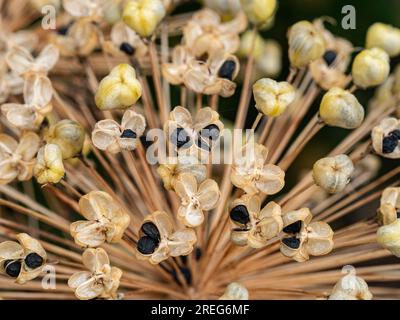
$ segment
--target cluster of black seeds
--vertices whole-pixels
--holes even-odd
[[[7,275],[8,275],[13,278],[17,278],[19,275],[21,270],[22,264],[22,260],[5,260],[3,263],[3,267]],[[31,252],[27,255],[24,260],[26,266],[31,269],[35,269],[41,267],[43,264],[44,260],[41,256],[36,253]]]
[[[137,248],[140,253],[145,254],[151,254],[155,251],[158,246],[160,242],[160,234],[155,224],[151,222],[147,222],[142,225],[141,230],[142,231],[144,235],[140,238],[137,244]]]
[[[384,136],[382,147],[382,151],[384,154],[388,154],[393,152],[399,143],[400,139],[400,130],[395,130],[391,132],[385,137]]]
[[[284,244],[290,248],[294,249],[298,249],[300,246],[300,240],[297,236],[297,234],[301,231],[302,225],[302,221],[299,220],[283,228],[283,232],[284,232],[291,236],[283,238],[282,241]]]

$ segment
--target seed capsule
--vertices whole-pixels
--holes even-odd
[[[249,20],[252,24],[260,26],[268,22],[268,20],[272,17],[276,10],[277,6],[277,0],[240,0],[243,11],[245,12]]]
[[[136,32],[142,37],[148,37],[152,35],[157,26],[164,17],[166,13],[165,8],[161,0],[139,0],[135,1],[129,1],[125,7],[123,11],[122,17],[124,22],[132,29]]]
[[[324,96],[320,105],[319,114],[322,120],[328,125],[348,129],[354,129],[360,126],[364,118],[364,109],[353,94],[340,88],[331,88]]]
[[[400,158],[400,120],[393,117],[388,118],[384,118],[378,125],[374,127],[371,134],[373,147],[376,153],[386,158],[395,159]]]
[[[373,297],[372,293],[369,291],[368,284],[361,278],[356,275],[355,269],[351,266],[344,266],[343,269],[351,267],[351,269],[348,274],[339,280],[334,287],[330,296],[329,295],[329,300],[371,300]]]
[[[62,158],[62,154],[61,150],[58,145],[54,144],[47,144],[39,150],[37,157],[37,162],[34,168],[34,174],[39,184],[53,183],[57,183],[64,177],[65,171]]]
[[[234,282],[228,285],[226,289],[224,294],[218,299],[221,300],[248,300],[249,298],[249,294],[247,289],[242,285],[238,283]]]
[[[152,254],[155,250],[157,246],[157,241],[152,238],[148,236],[142,236],[144,237],[140,238],[137,244],[137,248],[140,253],[145,254]]]
[[[396,219],[396,221],[390,224],[382,226],[378,228],[377,235],[377,242],[387,249],[394,255],[397,257],[400,257],[400,219]]]
[[[381,84],[388,78],[390,70],[390,60],[388,54],[383,50],[379,48],[373,48],[371,49],[366,49],[360,52],[355,58],[353,62],[352,68],[352,72],[353,82],[358,86],[365,89],[366,88],[379,85]]]
[[[110,74],[101,80],[95,96],[95,101],[97,106],[100,110],[119,109],[127,108],[135,104],[142,94],[142,88],[140,83],[136,78],[136,73],[133,67],[127,64],[120,64],[111,70]]]
[[[142,232],[147,236],[155,240],[161,241],[160,240],[160,234],[155,224],[151,222],[147,222],[143,224],[141,228]]]
[[[213,140],[213,141],[218,139],[220,134],[220,130],[218,126],[214,124],[211,124],[202,129],[200,133],[201,137],[204,138],[211,140]]]
[[[380,48],[384,50],[388,53],[390,57],[394,57],[400,54],[400,29],[387,24],[379,23],[375,23],[370,26],[367,33],[366,42],[366,47],[369,49],[375,47]]]
[[[85,132],[82,126],[78,123],[69,119],[65,119],[58,122],[54,125],[50,127],[49,131],[45,134],[45,139],[47,143],[55,144],[59,146],[61,150],[64,159],[69,159],[74,157],[78,155],[82,150],[85,138]]]
[[[239,223],[245,225],[250,222],[249,212],[248,211],[245,205],[239,205],[235,207],[230,211],[230,218],[234,221]]]
[[[313,24],[307,21],[300,21],[293,25],[290,29],[288,34],[289,48],[289,58],[292,66],[297,68],[301,68],[307,66],[311,62],[323,56],[325,52],[325,41],[321,33],[317,30]]]
[[[175,145],[176,145],[178,149],[190,142],[190,137],[186,131],[185,129],[179,127],[174,130],[171,135],[171,142]]]
[[[43,262],[44,261],[42,257],[36,253],[29,253],[25,258],[25,263],[29,268],[34,269],[38,268],[38,267],[42,266]]]
[[[326,191],[330,193],[336,193],[342,191],[350,181],[350,176],[354,170],[354,166],[350,158],[346,155],[340,155],[333,157],[327,157],[319,160],[314,164],[313,169],[313,178],[315,183],[320,186]]]
[[[253,86],[253,93],[256,104],[256,108],[262,113],[271,117],[275,117],[281,115],[292,102],[294,101],[296,94],[295,88],[287,82],[276,82],[275,80],[264,78],[257,81]]]
[[[19,276],[21,269],[21,262],[19,261],[6,260],[4,263],[5,271],[10,277],[16,278]]]

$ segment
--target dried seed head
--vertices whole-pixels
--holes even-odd
[[[82,255],[82,259],[83,265],[90,271],[81,271],[73,274],[68,281],[68,286],[73,289],[77,298],[81,300],[86,300],[98,298],[107,299],[117,299],[117,291],[120,283],[120,279],[122,275],[122,271],[118,268],[110,266],[110,262],[107,254],[105,250],[101,248],[96,249],[86,249]]]
[[[136,78],[136,74],[134,68],[127,64],[120,64],[111,70],[110,74],[101,80],[95,96],[95,101],[98,108],[102,110],[117,109],[122,109],[130,107],[135,104],[142,94],[142,88],[140,83]]]
[[[313,177],[315,184],[321,187],[325,190],[330,193],[337,193],[343,190],[350,181],[350,177],[354,169],[354,166],[350,158],[346,155],[339,155],[332,157],[327,157],[319,160],[314,164],[313,169]]]
[[[381,84],[388,78],[390,71],[390,59],[387,53],[383,50],[379,48],[374,48],[370,49],[366,49],[360,52],[355,58],[353,62],[352,68],[352,72],[353,82],[358,86],[362,88],[367,88],[372,86],[376,86]]]
[[[250,22],[255,25],[261,26],[268,22],[275,12],[277,8],[277,0],[240,0],[242,8],[246,14]]]
[[[382,226],[378,228],[377,235],[377,242],[392,253],[394,255],[397,257],[400,257],[400,219],[397,218],[395,221],[387,225]]]
[[[364,118],[364,109],[353,94],[340,88],[331,88],[324,96],[321,102],[319,112],[321,119],[328,125],[348,129],[354,129],[360,126]]]
[[[394,57],[400,54],[400,29],[387,24],[381,23],[373,23],[369,28],[367,32],[366,43],[366,48],[370,49],[371,48],[376,47],[385,50],[390,57]]]
[[[262,113],[266,115],[271,117],[275,117],[281,115],[292,102],[294,101],[296,94],[295,88],[287,82],[276,82],[275,80],[264,78],[257,81],[253,86],[253,93],[256,104],[256,108]]]
[[[85,132],[82,126],[78,123],[69,119],[65,119],[56,123],[55,125],[51,126],[45,137],[46,142],[51,144],[55,144],[59,146],[62,152],[63,160],[72,158],[78,155],[82,150],[85,138]]]
[[[386,158],[395,159],[400,159],[400,120],[393,117],[382,119],[379,125],[374,127],[371,134],[372,141],[373,147],[376,153]]]
[[[323,56],[326,48],[324,39],[322,35],[315,26],[311,23],[307,21],[300,21],[295,24],[290,28],[288,33],[289,49],[289,58],[292,66],[298,68],[305,67],[311,62]]]
[[[151,36],[156,28],[160,22],[164,17],[166,13],[165,8],[161,0],[138,0],[136,1],[129,1],[125,7],[123,11],[122,18],[125,23],[142,37],[147,37]]]
[[[105,242],[112,243],[116,243],[120,242],[124,233],[130,222],[130,217],[115,199],[105,192],[101,191],[92,191],[79,199],[79,209],[82,216],[88,220],[76,221],[70,225],[70,232],[76,243],[83,247],[97,247],[101,245]]]
[[[238,283],[234,282],[228,285],[224,293],[219,299],[220,300],[248,300],[249,298],[249,294],[247,288],[242,285]]]
[[[373,296],[368,287],[367,283],[363,279],[355,275],[355,271],[354,269],[345,276],[338,281],[334,287],[330,296],[329,295],[329,300],[371,300]]]
[[[380,206],[378,210],[378,222],[382,225],[387,225],[392,223],[396,221],[400,216],[400,187],[389,187],[384,190],[381,197],[380,202]]]
[[[54,144],[46,144],[45,146],[39,149],[37,156],[37,161],[33,171],[38,183],[42,184],[53,183],[57,183],[64,177],[65,173],[63,162],[63,158],[61,149],[58,145]]]

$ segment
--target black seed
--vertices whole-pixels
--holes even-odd
[[[182,128],[179,127],[173,131],[170,137],[171,138],[171,142],[179,148],[190,142],[190,138],[186,131]]]
[[[21,263],[20,261],[6,260],[4,263],[5,270],[7,274],[11,277],[16,278],[20,273],[21,267]]]
[[[43,264],[43,258],[37,254],[35,253],[29,253],[25,258],[25,263],[29,268],[34,269],[38,268],[39,267]]]
[[[160,240],[160,234],[158,229],[154,223],[150,222],[147,222],[143,224],[141,228],[142,232],[147,236],[159,242]]]
[[[236,68],[236,64],[234,61],[230,60],[226,60],[220,68],[218,72],[218,76],[225,79],[232,80],[234,72]]]
[[[283,227],[283,232],[290,234],[294,234],[300,232],[302,225],[302,221],[299,220],[289,225],[284,228]]]
[[[69,29],[71,24],[65,26],[63,26],[58,29],[57,32],[59,35],[63,35],[63,36],[67,35]]]
[[[195,251],[195,257],[196,261],[199,261],[202,255],[202,251],[198,246]]]
[[[300,240],[298,238],[294,237],[289,237],[291,238],[283,238],[282,241],[285,245],[293,249],[298,249],[300,245]]]
[[[219,137],[220,131],[218,126],[214,124],[212,124],[207,126],[200,131],[200,135],[204,138],[212,140],[217,140]]]
[[[324,60],[327,64],[329,66],[334,62],[337,56],[336,52],[331,50],[327,50],[324,55],[323,58]]]
[[[141,135],[139,139],[140,139],[141,143],[146,150],[152,145],[154,141],[150,140],[147,140],[147,139],[146,135]]]
[[[196,142],[196,144],[198,147],[207,151],[211,151],[211,148],[207,142],[205,141],[200,137],[199,136]]]
[[[182,262],[182,263],[186,265],[187,263],[187,256],[180,256],[180,258]]]
[[[145,254],[152,254],[155,250],[158,244],[155,240],[148,236],[144,236],[140,238],[137,244],[137,248],[140,253]]]
[[[129,43],[125,42],[123,42],[120,46],[120,50],[128,55],[133,55],[135,52],[135,48],[132,47]]]
[[[391,132],[388,134],[395,137],[399,140],[400,140],[400,130],[395,130]]]
[[[239,205],[235,207],[230,211],[230,219],[234,221],[242,224],[246,224],[250,222],[250,219],[248,211],[245,205]]]
[[[395,149],[398,143],[398,138],[394,135],[391,135],[387,136],[383,139],[382,152],[385,154],[392,153]]]
[[[397,217],[399,220],[400,218],[400,209],[396,211]]]
[[[126,131],[125,129],[121,135],[121,138],[130,138],[135,139],[137,138],[137,134],[133,131],[130,129],[126,129]]]

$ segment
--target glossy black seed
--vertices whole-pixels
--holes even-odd
[[[388,135],[383,139],[382,152],[385,154],[392,153],[395,149],[399,141],[397,137],[394,135]]]
[[[68,31],[70,27],[70,23],[69,25],[63,26],[58,29],[57,32],[59,35],[63,35],[63,36],[67,35]]]
[[[218,72],[218,76],[221,78],[232,80],[236,67],[236,63],[234,61],[230,60],[226,60],[220,68]]]
[[[133,131],[131,129],[127,129],[123,131],[121,135],[121,138],[130,138],[135,139],[137,138],[137,134]]]
[[[205,140],[200,137],[199,136],[196,142],[196,144],[198,147],[207,151],[211,151],[211,147],[209,145]]]
[[[170,139],[171,137],[171,142],[179,148],[180,148],[190,142],[190,138],[186,131],[182,128],[176,128],[172,133]]]
[[[294,234],[300,232],[302,225],[302,221],[299,220],[289,225],[284,228],[283,227],[283,232],[290,234]]]
[[[5,270],[7,274],[11,277],[16,278],[20,273],[21,267],[21,263],[20,261],[6,260],[4,263]]]
[[[388,134],[395,137],[399,140],[400,140],[400,130],[395,130],[391,132]]]
[[[29,253],[25,258],[25,263],[29,268],[34,269],[38,268],[38,267],[42,266],[43,262],[43,258],[37,254],[35,253]]]
[[[219,136],[220,132],[219,128],[217,125],[213,124],[207,126],[201,130],[200,135],[204,138],[206,138],[212,140],[217,140]]]
[[[146,135],[142,135],[141,137],[140,135],[140,139],[139,137],[141,143],[146,150],[155,142],[152,140],[147,140],[147,139]]]
[[[155,240],[160,241],[160,234],[158,229],[154,223],[150,222],[147,222],[142,225],[141,229],[144,234]]]
[[[140,253],[145,254],[152,254],[155,250],[158,244],[157,241],[152,238],[148,236],[144,236],[140,238],[137,244],[137,248]]]
[[[291,238],[283,238],[282,241],[284,244],[290,248],[294,249],[298,249],[300,245],[300,240],[298,238],[294,237],[289,237]]]
[[[135,52],[135,48],[132,47],[129,43],[125,42],[123,42],[120,46],[120,50],[128,55],[133,55]]]
[[[324,60],[327,64],[329,66],[334,62],[337,56],[336,52],[332,50],[327,50],[324,55],[323,58]]]
[[[246,224],[250,222],[250,219],[248,211],[245,205],[239,205],[235,207],[230,211],[230,219],[234,221],[242,224]]]

